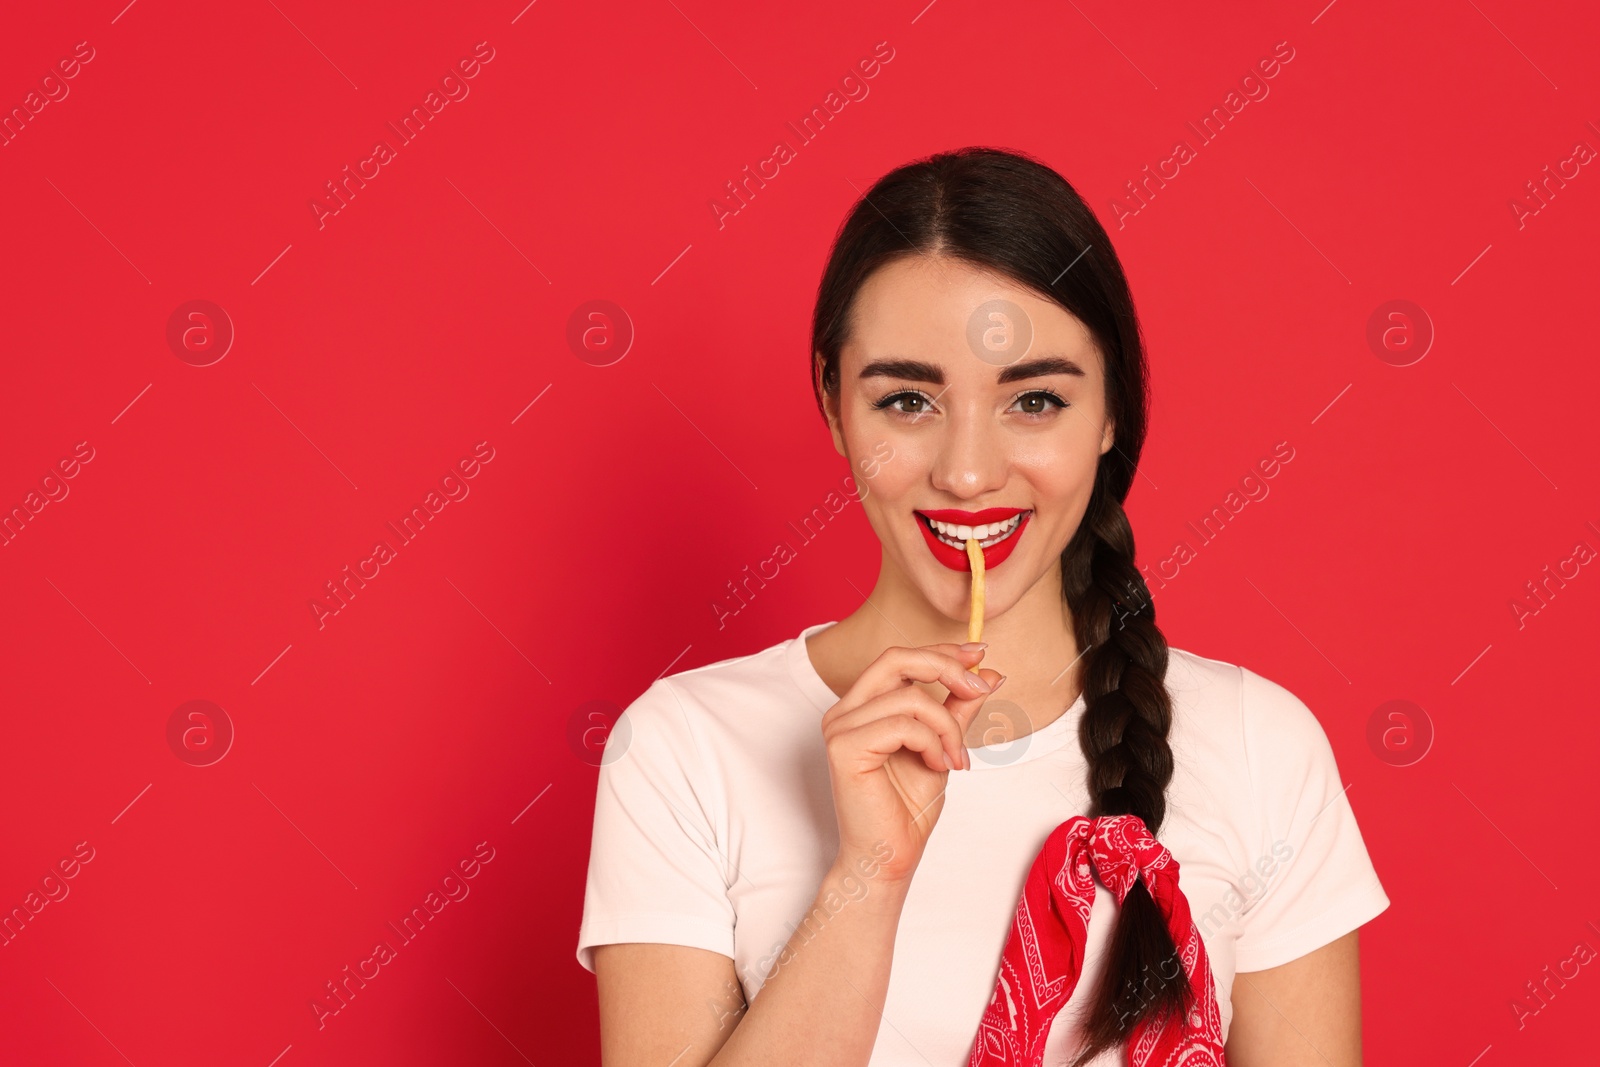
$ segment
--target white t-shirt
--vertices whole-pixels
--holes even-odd
[[[808,910],[837,851],[838,835],[820,719],[838,700],[811,664],[804,638],[834,624],[826,621],[759,652],[660,678],[629,706],[611,733],[599,775],[578,961],[592,972],[592,945],[649,941],[699,947],[731,957],[747,999],[753,999]],[[1304,955],[1369,921],[1390,904],[1369,858],[1324,730],[1306,705],[1280,685],[1238,666],[1171,648],[1166,682],[1175,712],[1169,739],[1176,765],[1158,838],[1180,862],[1180,883],[1209,955],[1226,1035],[1235,972],[1268,969]],[[990,996],[1026,874],[1050,830],[1089,807],[1085,761],[1075,731],[1084,706],[1081,696],[1067,712],[1035,733],[1001,744],[969,749],[972,769],[951,771],[941,814],[913,877],[898,926],[886,1003],[870,1062],[873,1067],[964,1066]],[[1097,879],[1083,973],[1047,1036],[1046,1063],[1063,1063],[1079,1043],[1077,1022],[1097,984],[1118,905]],[[1125,1054],[1108,1049],[1092,1067],[1116,1067]]]

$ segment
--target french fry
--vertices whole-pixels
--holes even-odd
[[[969,538],[964,542],[971,569],[971,604],[969,620],[969,642],[977,642],[981,640],[985,603],[985,565],[981,547],[976,539]],[[978,665],[967,668],[973,673],[978,673]]]

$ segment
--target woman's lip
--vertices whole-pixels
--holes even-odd
[[[993,507],[977,512],[971,512],[954,509],[944,509],[924,511],[915,511],[916,514],[928,517],[936,521],[960,525],[976,526],[1005,521],[1029,509],[1006,507]]]
[[[938,561],[950,569],[959,572],[971,572],[971,563],[965,551],[946,544],[937,537],[929,524],[919,518],[917,524],[930,550]],[[982,549],[986,571],[991,570],[1004,562],[1013,551],[1025,532],[1033,512],[1024,509],[1017,528],[1004,540],[988,548]],[[949,521],[941,518],[940,522]]]

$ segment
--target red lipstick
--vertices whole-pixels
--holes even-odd
[[[953,547],[940,540],[924,517],[944,523],[972,526],[985,525],[1004,521],[1022,512],[1023,517],[1014,531],[1002,541],[983,549],[985,571],[990,570],[1002,563],[1011,553],[1022,536],[1031,516],[1031,510],[996,506],[973,513],[952,508],[913,512],[918,516],[918,525],[934,557],[942,564],[955,571],[970,572],[970,563],[964,550]]]

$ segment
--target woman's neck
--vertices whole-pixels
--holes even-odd
[[[1061,592],[1061,573],[1058,564],[1000,616],[985,620],[981,639],[989,644],[981,665],[1007,675],[1005,685],[973,722],[966,739],[969,746],[997,743],[1041,729],[1065,712],[1078,697],[1081,662],[1070,611]],[[807,639],[807,650],[815,669],[835,695],[842,695],[885,648],[895,645],[912,647],[945,642],[967,642],[967,620],[950,618],[930,604],[915,586],[885,566],[880,568],[879,580],[865,603],[833,626]],[[916,684],[942,702],[948,691],[938,683]]]

